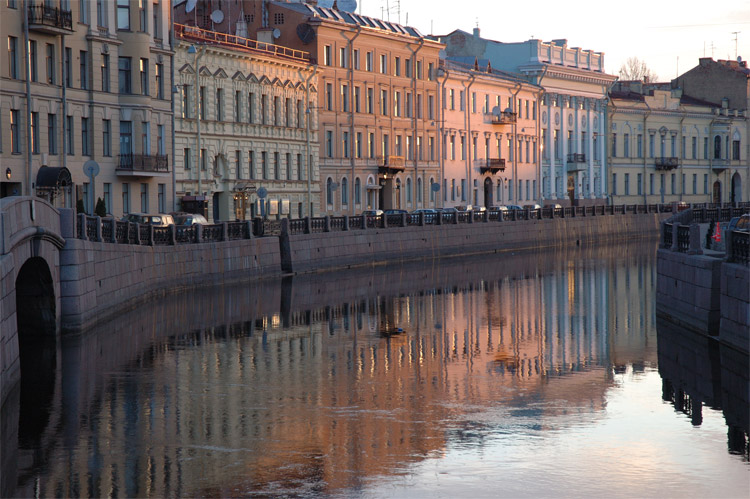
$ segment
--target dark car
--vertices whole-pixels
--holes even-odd
[[[385,210],[384,213],[386,215],[405,214],[409,213],[405,210],[399,209],[388,209],[390,210]]]
[[[746,232],[750,231],[750,214],[744,214],[739,217],[735,217],[731,219],[726,228],[727,231],[737,231]]]
[[[175,212],[177,213],[172,213],[174,220],[175,225],[198,225],[196,224],[204,225],[209,224],[207,220],[204,216],[200,214],[196,214],[180,212]]]
[[[380,216],[384,214],[383,210],[364,210],[361,215],[370,216]]]
[[[175,223],[173,217],[167,214],[155,214],[131,213],[123,217],[123,221],[145,225],[152,225],[156,227],[166,227]]]

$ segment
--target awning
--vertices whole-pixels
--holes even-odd
[[[41,166],[38,172],[35,185],[37,189],[58,189],[72,185],[72,180],[70,172],[66,167],[57,167]]]

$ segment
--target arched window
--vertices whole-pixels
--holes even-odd
[[[497,180],[497,184],[496,191],[497,191],[496,198],[497,202],[500,203],[503,201],[503,181],[500,179]]]
[[[360,178],[356,178],[355,181],[354,192],[355,200],[355,204],[361,204],[361,183]]]
[[[344,206],[348,205],[348,181],[346,177],[344,177],[341,182],[341,202],[342,206]]]
[[[716,135],[714,141],[714,159],[721,159],[721,137],[718,135]]]
[[[434,202],[435,200],[435,191],[433,191],[434,180],[435,179],[431,177],[429,182],[429,186],[430,190],[429,197],[430,202]]]
[[[329,177],[326,182],[326,201],[328,205],[333,205],[333,182],[331,178]]]
[[[406,183],[406,200],[407,204],[412,202],[412,185],[411,178],[407,178]]]
[[[417,188],[416,195],[417,201],[418,203],[422,203],[423,199],[422,190],[422,179],[418,177],[417,182]]]

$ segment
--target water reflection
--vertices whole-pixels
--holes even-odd
[[[655,373],[657,357],[653,302],[655,248],[650,245],[449,260],[291,278],[169,296],[150,306],[132,310],[111,323],[63,341],[57,388],[50,404],[57,418],[41,432],[37,445],[8,450],[24,457],[7,477],[18,480],[15,495],[114,496],[197,496],[358,494],[389,495],[417,479],[421,468],[436,460],[481,476],[502,461],[508,474],[544,460],[537,447],[568,433],[581,441],[596,440],[596,432],[619,408],[616,394]],[[573,487],[589,472],[548,462],[545,479]],[[515,468],[502,459],[496,445],[515,449]],[[722,460],[707,473],[733,466]],[[511,482],[530,490],[523,479]],[[448,495],[462,494],[460,486]]]

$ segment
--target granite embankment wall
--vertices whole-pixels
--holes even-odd
[[[726,343],[741,349],[747,353],[750,349],[750,267],[738,264],[725,262],[721,265],[719,282],[720,290],[720,339]]]
[[[82,240],[75,237],[75,220],[71,211],[64,210],[62,214],[62,230],[67,244],[60,252],[60,268],[61,324],[63,332],[83,329],[132,307],[145,300],[154,299],[166,293],[181,289],[243,281],[281,273],[278,237],[181,245],[161,246],[123,245]]]
[[[571,244],[587,244],[657,237],[660,221],[670,215],[669,213],[653,213],[649,214],[603,215],[570,218],[538,219],[509,222],[499,221],[371,229],[363,230],[292,235],[285,241],[282,235],[282,253],[288,253],[289,259],[282,258],[284,270],[295,273],[380,263],[449,256],[565,246]]]

